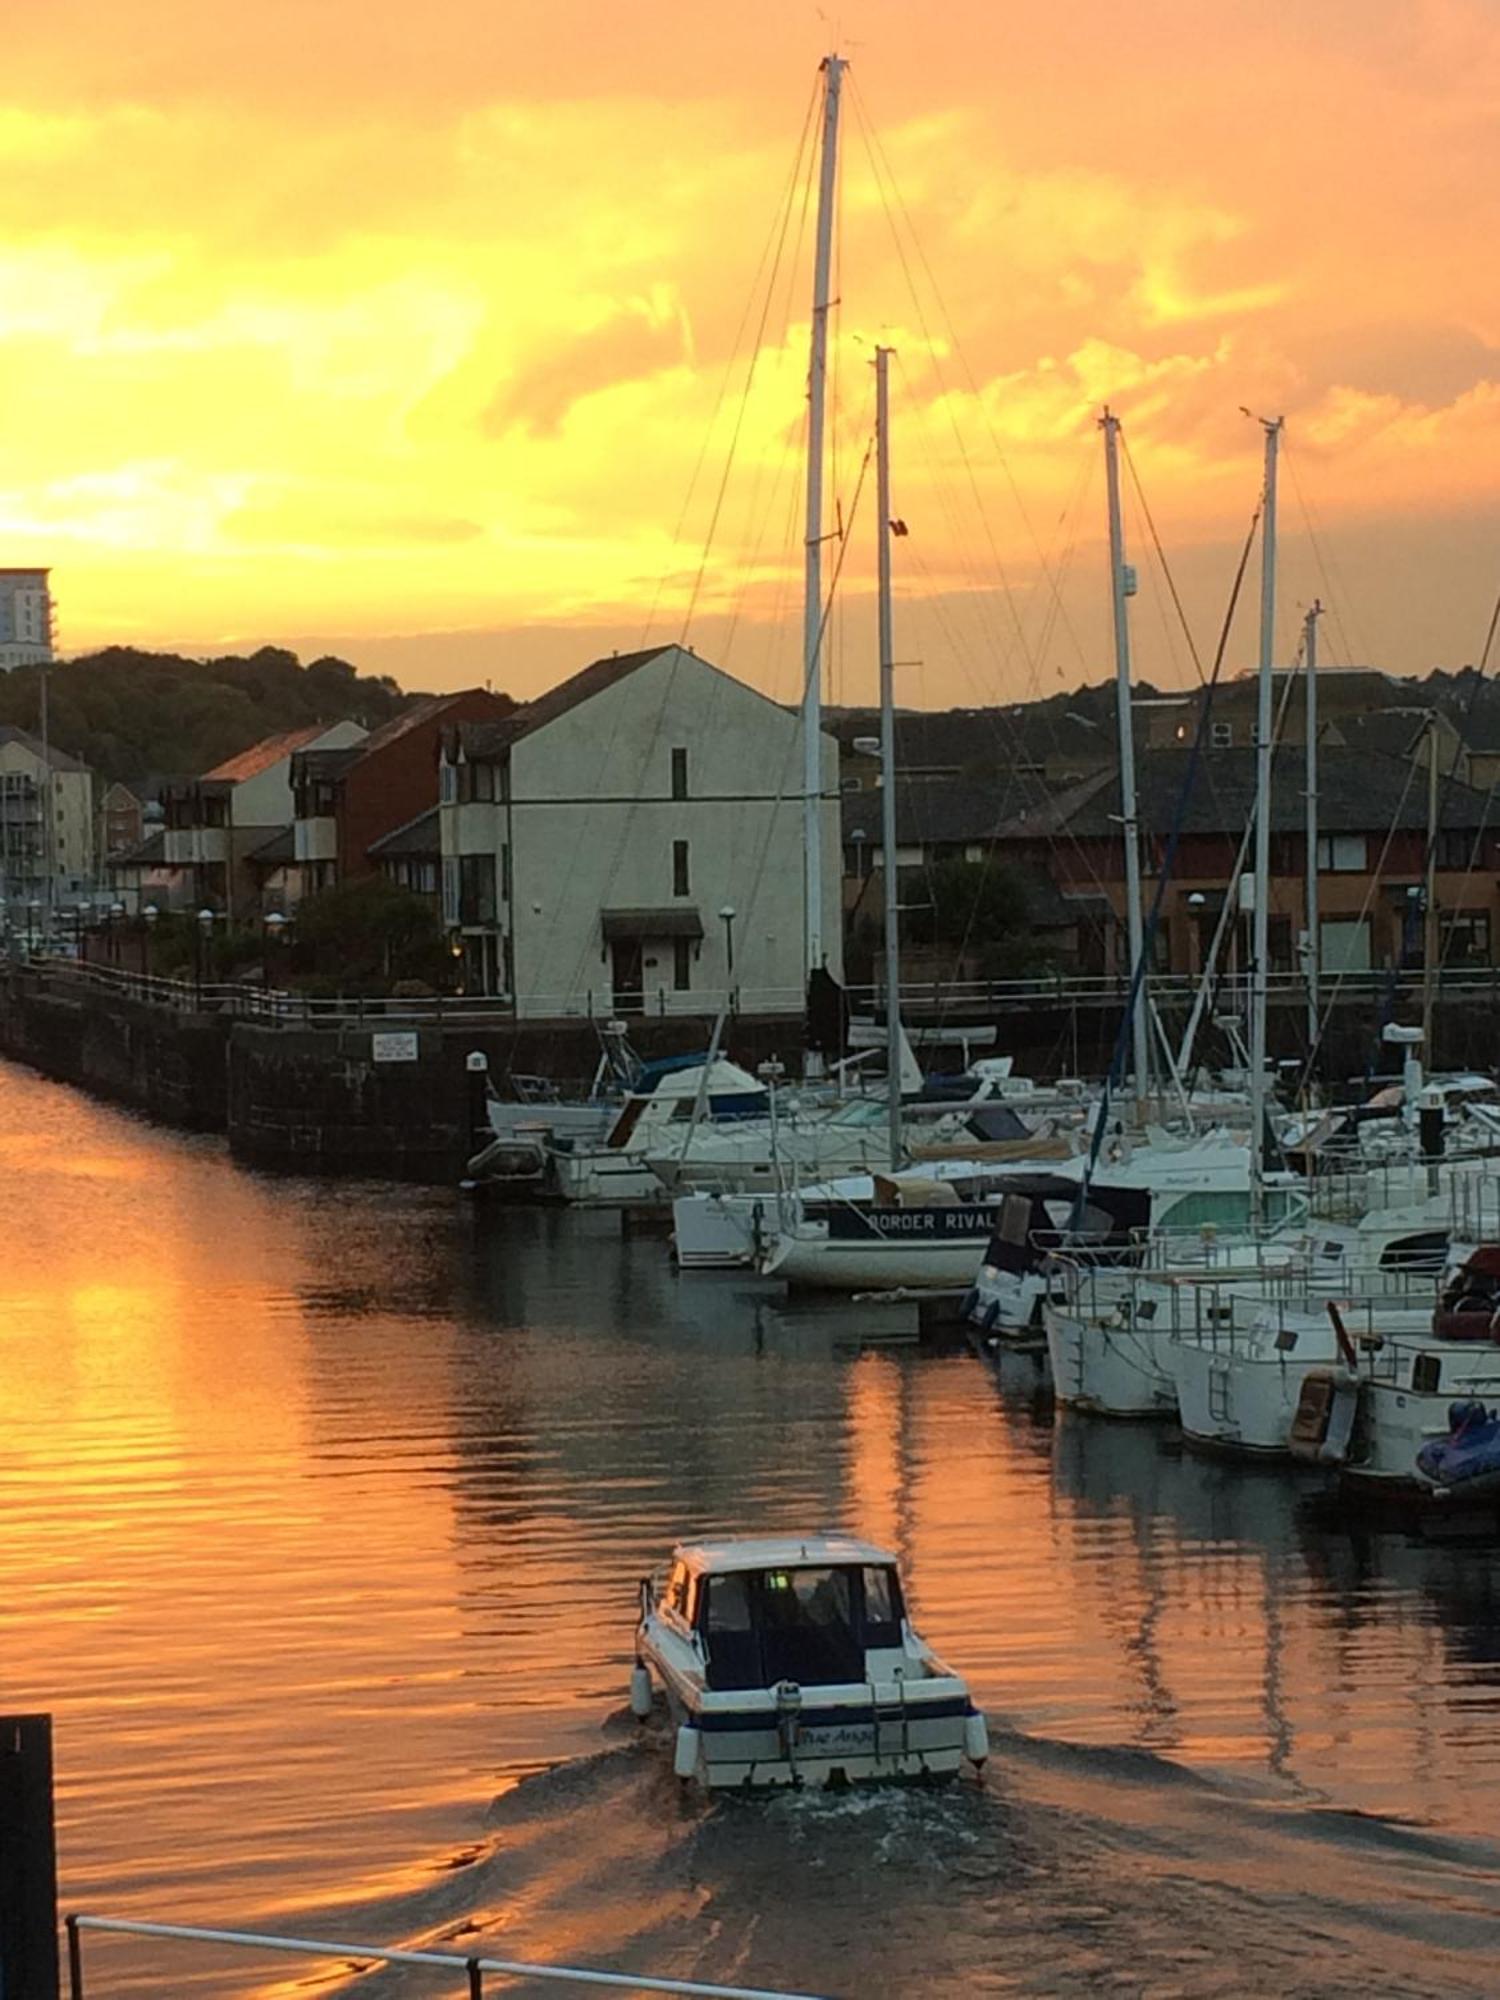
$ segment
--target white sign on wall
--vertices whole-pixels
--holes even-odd
[[[418,1034],[414,1031],[374,1032],[371,1037],[372,1060],[377,1063],[414,1062],[418,1060],[419,1052]]]

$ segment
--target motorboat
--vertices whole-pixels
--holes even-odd
[[[659,1682],[674,1731],[673,1758],[676,1777],[715,1789],[839,1784],[854,1781],[952,1778],[965,1761],[979,1769],[988,1755],[988,1732],[963,1680],[919,1638],[908,1619],[896,1557],[876,1546],[835,1535],[683,1542],[659,1575],[643,1582],[630,1696],[632,1710],[642,1722],[652,1714]]]
[[[903,1095],[901,1106],[901,1159],[892,1162],[888,1100],[883,1091],[859,1094],[836,1101],[777,1102],[776,1115],[725,1127],[664,1134],[648,1156],[653,1173],[674,1196],[695,1191],[762,1196],[809,1183],[964,1153],[996,1159],[1069,1154],[1081,1108],[1071,1096],[1039,1092],[1028,1080],[1011,1078],[1007,1057],[959,1078],[928,1078],[917,1092]]]
[[[485,1140],[467,1162],[464,1185],[473,1191],[490,1190],[523,1198],[547,1193],[549,1145],[554,1141],[586,1146],[602,1141],[615,1119],[626,1094],[640,1083],[644,1065],[629,1042],[626,1022],[612,1020],[599,1025],[600,1054],[592,1081],[585,1094],[571,1094],[553,1077],[510,1071],[505,1078],[506,1095],[487,1085],[485,1108]]]
[[[667,1133],[764,1117],[769,1102],[766,1087],[757,1077],[724,1057],[696,1054],[643,1063],[635,1085],[619,1107],[601,1140],[585,1144],[565,1135],[547,1141],[548,1191],[570,1203],[597,1206],[666,1201],[665,1190],[649,1164],[649,1154],[666,1140]]]
[[[1187,1442],[1245,1455],[1296,1455],[1307,1440],[1309,1412],[1302,1410],[1303,1384],[1311,1374],[1323,1384],[1316,1395],[1327,1396],[1354,1367],[1356,1349],[1376,1352],[1382,1342],[1430,1337],[1462,1344],[1500,1305],[1500,1257],[1491,1247],[1500,1224],[1500,1183],[1468,1162],[1452,1167],[1436,1193],[1410,1205],[1376,1206],[1354,1226],[1324,1223],[1307,1237],[1307,1254],[1279,1277],[1225,1281],[1192,1323],[1171,1324],[1163,1314],[1158,1357],[1173,1381],[1176,1411]],[[1312,1440],[1325,1460],[1326,1432]]]

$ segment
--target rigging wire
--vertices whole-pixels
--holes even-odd
[[[982,418],[990,441],[1046,580],[1052,582],[1043,551],[1008,458],[1002,448],[972,370],[885,150],[865,106],[859,84],[851,77],[857,119],[891,229],[892,237],[934,368],[943,389],[960,454],[973,485],[973,467],[943,379],[938,344],[933,340],[885,187],[896,202],[942,318],[948,340]],[[992,558],[1008,601],[1012,594],[993,536],[989,536]],[[1088,659],[1064,610],[1063,621],[1085,673]],[[1027,651],[1017,621],[1023,656]]]
[[[1179,792],[1151,906],[1146,920],[1141,955],[1134,967],[1101,1096],[1087,1164],[1082,1174],[1071,1227],[1078,1227],[1105,1136],[1111,1095],[1123,1077],[1135,1009],[1139,1004],[1147,966],[1152,961],[1167,888],[1171,882],[1196,775],[1208,735],[1212,705],[1252,548],[1263,517],[1264,495],[1254,511],[1237,566],[1211,672],[1200,708],[1186,776]]]
[[[786,237],[800,179],[802,184],[800,243],[808,211],[813,180],[809,139],[818,90],[813,88],[788,180],[756,269],[736,339],[742,339],[772,244],[771,267],[765,283],[765,297],[744,381],[730,448],[730,464],[744,423],[785,248]],[[691,618],[701,589],[728,483],[730,466],[726,465],[718,490],[705,543],[674,656],[667,687],[658,706],[645,756],[647,763],[654,754],[665,722]],[[623,862],[639,801],[628,804],[600,898],[601,908],[607,900]],[[618,712],[601,751],[593,790],[598,791],[618,739],[625,711]],[[577,872],[583,845],[583,829],[580,824],[570,849],[561,892],[565,897]],[[573,971],[571,991],[578,987],[594,947],[591,941],[582,944]],[[693,477],[695,483],[707,449],[708,435],[705,431]],[[721,386],[721,401],[733,372],[732,358]],[[662,587],[660,583],[647,626],[652,623]]]
[[[768,257],[773,261],[766,287],[766,298],[735,430],[736,441],[765,326],[765,314],[775,290],[776,269],[781,257],[792,204],[807,150],[820,88],[813,85],[786,185],[773,214],[745,300],[708,424],[701,431],[698,451],[671,544],[674,549],[680,544],[712,438],[724,406]],[[667,573],[660,576],[635,650],[644,650],[649,642]],[[723,497],[722,481],[693,592],[700,586]]]

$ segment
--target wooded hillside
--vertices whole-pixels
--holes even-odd
[[[325,656],[304,666],[295,653],[267,646],[250,655],[201,660],[118,647],[54,664],[49,668],[50,740],[90,765],[104,781],[153,773],[199,774],[265,736],[318,722],[329,724],[349,717],[373,730],[415,699],[388,676],[363,676],[347,661]],[[24,665],[0,675],[0,721],[37,733],[39,726],[39,668]]]

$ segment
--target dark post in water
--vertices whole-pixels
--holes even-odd
[[[0,1717],[0,2000],[59,2000],[56,1865],[53,1803],[51,1717],[45,1714]]]

